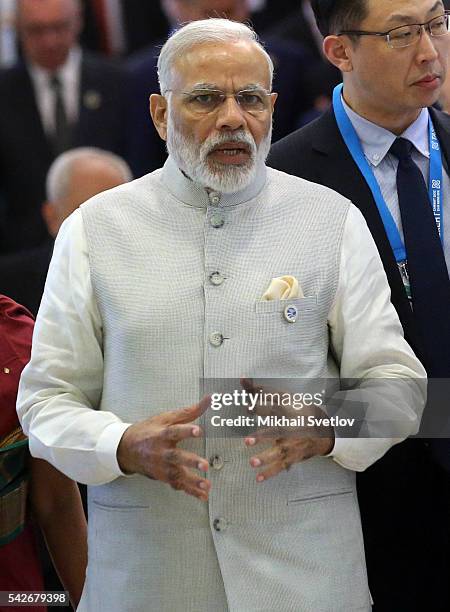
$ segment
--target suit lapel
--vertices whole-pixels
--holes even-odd
[[[382,257],[391,265],[395,263],[391,247],[388,240],[381,217],[369,187],[354,161],[343,140],[335,121],[334,114],[330,111],[324,117],[313,141],[312,148],[328,157],[327,164],[321,165],[323,174],[328,177],[326,183],[334,189],[340,192],[353,202],[361,211],[364,216],[373,236]],[[330,177],[334,184],[330,185]]]

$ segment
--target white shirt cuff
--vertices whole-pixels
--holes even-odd
[[[390,447],[402,441],[400,438],[336,438],[334,448],[328,456],[333,458],[340,466],[353,471],[362,472],[385,454]]]
[[[120,422],[113,422],[104,429],[97,442],[96,447],[96,454],[101,465],[117,477],[122,476],[129,476],[121,471],[117,459],[117,450],[121,439],[124,433],[131,425],[131,424]]]

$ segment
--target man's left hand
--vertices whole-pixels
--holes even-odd
[[[249,448],[272,440],[273,445],[250,458],[250,465],[254,468],[264,468],[257,475],[256,482],[262,482],[278,474],[284,470],[289,470],[291,466],[316,456],[323,456],[329,454],[333,449],[335,440],[334,429],[330,426],[321,426],[314,427],[307,426],[283,429],[279,427],[260,430],[245,438],[244,442]],[[269,413],[283,414],[287,416],[296,416],[300,413],[286,406],[270,406]],[[320,407],[313,405],[302,411],[305,416],[310,415],[321,417],[327,416]],[[260,388],[256,389],[252,380],[243,378],[240,384],[250,393],[268,391]],[[268,406],[263,405],[255,410],[267,414]]]
[[[299,432],[298,436],[291,433],[286,437],[279,437],[274,440],[273,446],[254,456],[250,460],[250,465],[254,468],[263,468],[263,471],[259,472],[256,478],[257,482],[261,482],[278,474],[284,470],[288,470],[293,464],[301,462],[316,456],[323,456],[329,454],[334,446],[334,435],[327,437],[308,437],[303,433]],[[249,448],[263,442],[267,442],[271,432],[266,431],[262,431],[246,438],[245,443]]]

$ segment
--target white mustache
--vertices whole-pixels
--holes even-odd
[[[256,145],[252,137],[244,131],[240,131],[232,134],[220,134],[209,137],[202,145],[200,149],[200,155],[202,160],[205,160],[212,151],[223,144],[238,143],[248,148],[252,158],[256,155],[257,149]]]

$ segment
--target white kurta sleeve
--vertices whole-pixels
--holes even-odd
[[[340,379],[356,379],[350,390],[339,394],[347,402],[357,402],[365,407],[363,434],[359,437],[340,438],[338,432],[331,456],[343,467],[358,471],[363,471],[381,457],[389,448],[409,435],[417,433],[426,398],[426,372],[405,340],[398,316],[390,300],[390,290],[378,251],[363,216],[353,205],[349,210],[345,225],[341,254],[339,282],[335,299],[329,314],[329,321],[331,344],[340,366]]]
[[[98,410],[102,390],[103,376],[102,322],[92,289],[86,240],[80,211],[76,211],[62,226],[58,235],[34,332],[31,361],[24,370],[20,381],[17,408],[19,418],[25,432],[29,437],[30,451],[33,456],[44,459],[73,479],[86,484],[103,484],[111,481],[122,474],[116,459],[116,449],[125,430],[129,426],[112,413]]]

